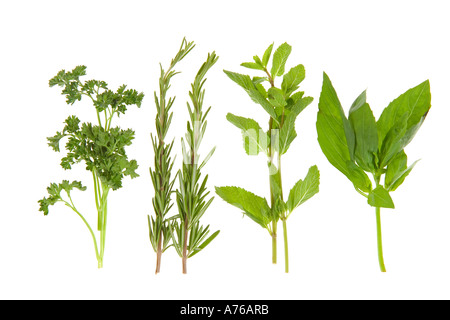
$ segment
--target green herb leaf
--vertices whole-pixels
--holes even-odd
[[[347,174],[347,178],[354,184],[355,188],[360,190],[364,192],[370,192],[372,189],[372,184],[370,179],[363,169],[358,166],[353,162],[348,160],[346,164],[348,172]]]
[[[273,47],[274,44],[272,43],[265,51],[263,55],[262,63],[264,67],[267,67],[267,65],[271,55]]]
[[[289,148],[289,147],[292,142],[297,136],[295,129],[295,123],[296,119],[300,112],[304,110],[314,99],[310,97],[300,98],[288,111],[287,114],[284,118],[283,126],[279,131],[279,146],[275,149],[282,154],[285,154]]]
[[[245,63],[241,63],[241,66],[251,69],[261,70],[264,71],[264,67],[263,66],[258,64],[254,62],[243,62]]]
[[[266,152],[267,148],[269,144],[269,138],[267,134],[263,131],[258,123],[253,119],[236,116],[230,113],[228,113],[226,117],[228,121],[237,127],[242,130],[242,134],[244,142],[244,149],[248,155],[256,155],[260,152]]]
[[[380,162],[380,168],[383,168],[390,163],[391,159],[396,156],[398,152],[402,151],[405,146],[403,139],[406,133],[407,127],[407,114],[404,114],[402,118],[396,123],[392,127],[386,135],[381,147],[379,154]]]
[[[406,155],[402,156],[402,152],[401,154],[395,158],[387,168],[386,176],[385,181],[385,188],[389,191],[395,191],[404,181],[419,160],[417,160],[412,164],[408,167],[406,167]]]
[[[277,116],[273,107],[261,92],[256,88],[255,84],[251,80],[250,76],[224,70],[225,74],[232,80],[243,88],[254,102],[260,104],[269,114],[273,118],[276,120]]]
[[[305,76],[305,70],[304,66],[300,64],[295,67],[291,68],[288,73],[284,74],[283,79],[281,86],[281,89],[284,94],[284,95],[288,96],[299,88],[299,84],[304,80]]]
[[[252,59],[256,62],[255,63],[262,67],[263,67],[263,64],[260,58],[256,55],[252,57],[254,58]],[[261,69],[264,70],[264,69],[265,68]]]
[[[374,154],[376,154],[378,150],[378,139],[376,122],[369,104],[364,103],[359,105],[355,103],[351,108],[349,114],[349,120],[355,133],[355,139],[356,143],[355,150],[355,159],[359,166],[365,170],[373,173],[375,169],[375,163]]]
[[[248,91],[254,88],[254,85],[250,77],[251,76],[240,74],[238,73],[225,70],[223,70],[226,75],[233,81],[243,88],[244,90]]]
[[[385,177],[385,185],[384,183],[385,188],[389,191],[389,188],[393,183],[403,172],[403,171],[407,169],[407,156],[403,150],[402,150],[395,156],[387,167]]]
[[[272,79],[276,76],[282,76],[284,73],[285,65],[288,58],[291,52],[292,48],[289,44],[285,43],[284,43],[278,47],[274,53],[273,58],[271,72]]]
[[[284,98],[284,96],[283,92],[279,89],[275,87],[271,87],[268,91],[268,99],[271,104],[276,108],[279,107],[279,108],[283,108],[287,104]]]
[[[54,151],[58,152],[60,151],[60,147],[59,144],[61,139],[65,137],[65,134],[61,133],[62,132],[57,132],[54,137],[49,137],[47,138],[48,142],[48,144]]]
[[[86,191],[86,187],[82,185],[81,181],[76,181],[70,182],[67,180],[63,180],[60,184],[52,183],[47,187],[47,191],[49,196],[42,199],[38,201],[39,205],[39,211],[42,211],[44,215],[48,215],[49,211],[49,207],[55,204],[60,201],[64,202],[61,195],[61,191],[65,191],[70,198],[70,192],[75,188],[76,188],[82,191]]]
[[[274,119],[274,121],[278,122],[277,117],[277,115],[274,108],[271,104],[260,92],[260,91],[255,88],[248,91],[248,93],[251,99],[255,102],[261,105],[266,112]]]
[[[293,187],[290,191],[287,203],[287,208],[289,212],[293,212],[296,208],[306,201],[319,192],[320,174],[317,166],[311,166],[304,180],[299,180]]]
[[[219,230],[215,232],[203,242],[197,247],[195,248],[189,256],[189,258],[190,258],[205,248],[211,241],[215,239],[220,232],[220,230]]]
[[[431,106],[431,100],[430,85],[428,79],[420,84],[408,90],[390,103],[383,111],[377,123],[379,147],[382,143],[384,141],[389,131],[398,123],[405,121],[402,118],[406,116],[406,131],[420,123],[421,124],[426,116]],[[418,127],[414,130],[417,131]]]
[[[271,220],[271,210],[267,203],[265,199],[254,194],[241,188],[237,187],[215,187],[216,194],[220,196],[223,200],[236,207],[243,210],[244,214],[250,218],[264,228],[268,228],[267,227]]]
[[[378,186],[370,192],[368,198],[368,202],[370,206],[377,207],[390,208],[394,209],[394,204],[391,197],[390,196],[388,191],[382,186]]]
[[[354,147],[355,139],[353,130],[349,122],[346,118],[343,110],[336,93],[328,76],[324,72],[323,79],[323,84],[319,102],[319,108],[316,125],[318,136],[318,141],[321,148],[328,161],[351,180],[352,180],[354,170],[349,170],[347,162],[353,160]]]

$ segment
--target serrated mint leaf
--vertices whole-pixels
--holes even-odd
[[[296,208],[305,202],[319,192],[320,174],[317,166],[311,166],[304,180],[299,180],[293,187],[290,191],[287,203],[287,208],[289,212],[293,212],[295,208]]]
[[[304,80],[305,76],[305,70],[304,66],[300,64],[290,69],[288,73],[284,74],[283,79],[281,86],[281,89],[286,96],[290,96],[290,94],[298,89],[300,83]]]
[[[291,52],[292,48],[289,44],[285,43],[284,43],[278,47],[274,53],[272,61],[271,75],[273,79],[276,76],[282,76],[284,73],[285,65],[288,58]]]
[[[241,63],[241,66],[251,69],[262,70],[264,71],[264,67],[263,66],[253,62],[243,62],[245,63]]]
[[[260,151],[266,153],[267,148],[269,144],[269,138],[266,133],[262,130],[260,126],[255,120],[247,118],[236,116],[230,113],[228,113],[226,117],[228,121],[237,127],[242,130],[242,134],[244,142],[244,146],[245,150],[248,155],[258,155]]]
[[[268,91],[268,99],[271,104],[276,108],[278,107],[282,108],[287,105],[287,102],[286,102],[282,91],[279,89],[275,87],[271,87]]]
[[[263,67],[263,64],[260,58],[256,55],[252,57],[254,58],[252,59],[256,62],[255,63],[262,67]],[[261,69],[264,70],[264,68]]]
[[[260,91],[255,88],[254,88],[252,89],[251,89],[247,92],[252,100],[262,106],[265,111],[276,121],[278,121],[277,119],[277,115],[274,108],[271,104],[263,95]]]
[[[251,76],[240,74],[238,73],[225,70],[223,70],[224,72],[229,78],[240,86],[247,91],[253,89],[254,87],[254,85],[250,77]]]
[[[267,67],[267,65],[271,55],[273,47],[274,44],[272,43],[265,51],[263,55],[262,63],[264,67]]]
[[[223,200],[234,206],[238,207],[239,209],[243,210],[244,214],[259,224],[261,227],[266,228],[270,221],[271,210],[268,205],[266,200],[250,192],[238,187],[215,187],[216,194],[220,196]]]

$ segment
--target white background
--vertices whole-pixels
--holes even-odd
[[[450,61],[448,7],[442,1],[79,1],[4,1],[0,6],[0,55],[1,129],[0,299],[450,299],[450,221],[448,205],[449,108],[448,101]],[[203,172],[210,174],[209,186],[236,185],[268,197],[268,177],[265,157],[248,157],[243,150],[240,132],[224,119],[227,112],[256,119],[267,129],[268,115],[224,75],[223,69],[244,73],[257,74],[238,65],[256,54],[261,56],[270,43],[275,42],[275,48],[286,41],[293,47],[286,68],[302,63],[306,69],[306,78],[300,87],[315,101],[299,116],[296,125],[298,136],[283,159],[283,180],[285,194],[299,178],[303,178],[311,165],[317,164],[321,173],[320,193],[299,208],[288,220],[291,273],[284,274],[282,241],[280,224],[278,265],[271,264],[271,241],[267,232],[217,196],[202,221],[221,233],[205,250],[188,261],[188,275],[181,275],[181,260],[172,249],[163,254],[161,274],[155,275],[155,256],[148,238],[147,214],[152,212],[151,200],[153,191],[148,171],[153,155],[149,134],[154,131],[155,111],[153,93],[157,88],[160,61],[166,68],[184,37],[198,45],[176,68],[183,73],[174,78],[169,95],[176,95],[174,121],[168,136],[176,139],[174,152],[180,153],[179,139],[184,134],[187,118],[186,103],[191,82],[208,52],[215,50],[220,59],[207,76],[205,106],[212,105],[202,152],[204,156],[214,144],[218,149]],[[403,185],[393,195],[396,210],[382,210],[382,226],[387,274],[382,274],[378,267],[374,210],[343,175],[329,164],[318,146],[315,124],[323,70],[329,75],[346,111],[357,96],[366,88],[369,102],[377,118],[390,101],[411,87],[430,78],[433,108],[414,140],[406,149],[410,162],[422,158]],[[39,211],[37,201],[45,195],[48,184],[66,179],[83,180],[89,191],[73,193],[77,205],[94,228],[96,223],[91,177],[81,164],[66,172],[59,165],[61,155],[47,147],[46,138],[61,129],[67,116],[74,113],[84,121],[95,121],[93,108],[86,100],[67,106],[58,88],[48,88],[48,81],[61,69],[70,70],[80,64],[87,65],[87,79],[105,80],[113,90],[124,83],[146,94],[141,109],[133,108],[115,124],[136,130],[136,139],[128,151],[129,157],[138,161],[140,178],[124,180],[124,188],[110,194],[106,249],[103,269],[98,270],[91,237],[81,220],[69,209],[60,204],[52,208],[47,218]]]

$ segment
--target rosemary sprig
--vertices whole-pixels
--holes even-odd
[[[166,216],[173,204],[171,200],[171,196],[174,183],[176,177],[171,178],[171,174],[174,162],[171,156],[174,139],[169,143],[165,142],[166,135],[170,126],[173,114],[171,109],[176,97],[166,97],[172,77],[178,73],[173,69],[177,63],[181,61],[195,46],[192,42],[188,42],[184,38],[178,52],[171,61],[169,68],[165,71],[160,63],[159,96],[155,90],[154,95],[157,115],[155,120],[156,136],[151,133],[151,137],[154,153],[154,168],[149,168],[155,194],[152,201],[155,217],[148,215],[149,233],[150,241],[157,257],[155,274],[160,272],[162,254],[170,245],[170,235]]]
[[[177,196],[177,204],[179,213],[175,219],[171,222],[171,232],[173,244],[178,254],[182,259],[182,272],[187,274],[187,259],[193,256],[206,247],[219,233],[219,231],[214,232],[211,236],[207,237],[209,233],[209,225],[205,227],[201,226],[199,221],[215,198],[213,197],[206,201],[209,192],[206,187],[208,176],[207,174],[200,183],[201,174],[201,170],[215,151],[214,147],[200,164],[199,148],[205,132],[207,124],[206,117],[211,107],[204,112],[202,107],[205,93],[203,86],[206,80],[204,77],[209,69],[215,64],[218,59],[214,51],[208,55],[207,59],[200,68],[191,87],[189,94],[192,104],[187,103],[190,118],[187,125],[186,141],[181,140],[182,148],[183,162],[182,169],[178,171],[179,184],[179,188],[176,192]]]

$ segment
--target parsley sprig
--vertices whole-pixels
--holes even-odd
[[[66,97],[66,103],[72,105],[84,96],[89,97],[95,108],[98,123],[94,124],[87,122],[82,123],[78,117],[71,115],[65,120],[63,130],[48,138],[48,145],[56,152],[60,152],[61,140],[66,140],[65,148],[67,152],[61,159],[61,167],[68,170],[75,164],[83,162],[87,170],[92,173],[96,208],[97,212],[97,229],[100,233],[98,246],[96,237],[89,224],[82,214],[75,207],[69,192],[76,188],[83,191],[87,189],[80,182],[76,181],[70,183],[65,180],[59,184],[52,183],[47,189],[49,196],[39,200],[40,209],[46,216],[49,211],[49,206],[62,202],[78,214],[87,226],[93,239],[99,268],[103,268],[103,263],[107,218],[107,201],[110,190],[116,190],[122,187],[122,181],[125,176],[138,177],[136,170],[138,166],[136,160],[129,160],[125,151],[125,147],[131,145],[134,135],[134,131],[130,129],[124,130],[117,127],[112,127],[112,119],[124,114],[129,106],[141,106],[144,95],[133,89],[127,89],[126,85],[120,86],[115,92],[109,89],[107,83],[103,81],[93,80],[81,81],[80,77],[86,75],[86,66],[78,66],[71,71],[60,70],[56,76],[49,80],[49,87],[58,86],[62,88],[61,94]],[[69,200],[64,200],[61,191],[66,191]]]

